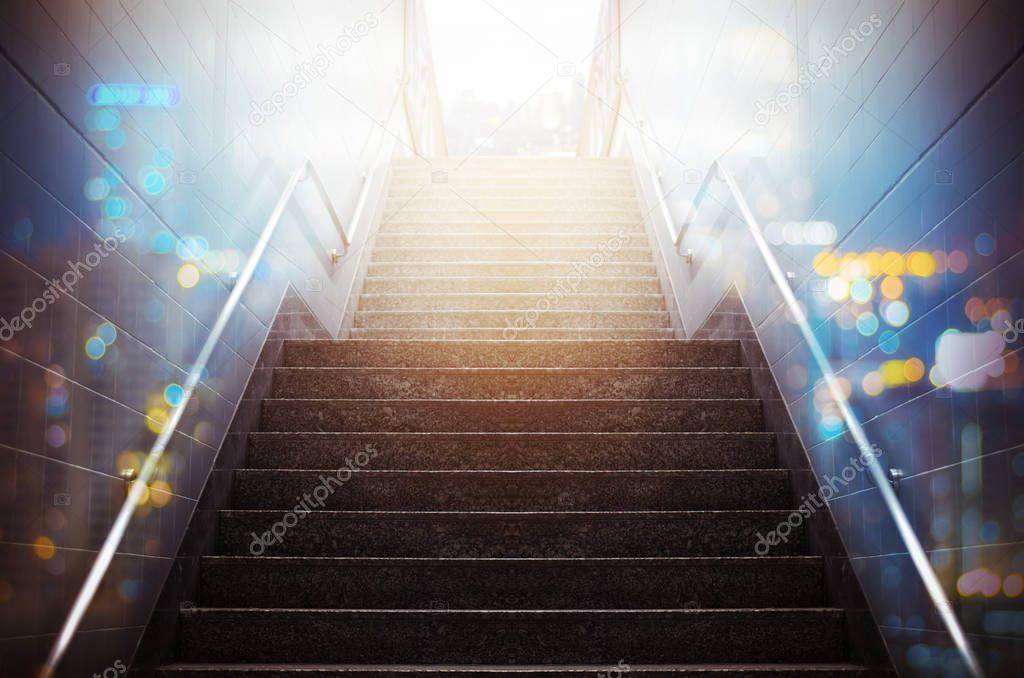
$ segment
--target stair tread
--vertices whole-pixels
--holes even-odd
[[[523,292],[450,292],[402,293],[391,293],[375,292],[373,293],[364,293],[360,298],[376,298],[380,297],[393,298],[449,297],[467,297],[465,296],[496,298],[503,297],[527,297],[534,298],[547,296],[543,293]],[[646,293],[636,292],[607,294],[599,293],[574,292],[562,296],[567,297],[606,298],[638,296],[664,299],[664,295],[657,293]]]
[[[160,670],[166,672],[212,671],[225,672],[279,671],[284,670],[306,673],[314,673],[334,671],[363,672],[433,673],[437,672],[486,673],[502,674],[511,673],[555,673],[568,672],[590,674],[609,671],[609,664],[533,665],[435,665],[413,664],[349,664],[187,663],[182,662],[163,666]],[[842,663],[760,664],[715,663],[711,664],[630,664],[631,673],[642,672],[689,672],[698,671],[716,673],[731,671],[755,671],[767,674],[798,671],[863,672],[865,668],[856,664]]]
[[[794,513],[789,509],[712,509],[690,510],[638,510],[625,509],[621,510],[535,510],[513,511],[478,510],[318,510],[307,515],[324,518],[340,516],[422,519],[436,516],[453,517],[464,517],[474,519],[517,519],[530,518],[560,520],[577,519],[585,520],[598,517],[650,518],[655,519],[712,516],[768,516],[773,515],[785,517]],[[284,509],[248,509],[230,508],[217,511],[223,515],[281,514]]]
[[[624,373],[639,372],[655,374],[675,373],[686,374],[699,374],[709,372],[736,373],[749,373],[750,368],[744,367],[720,366],[695,367],[691,366],[676,366],[654,367],[638,366],[546,367],[542,366],[506,367],[423,367],[419,366],[405,367],[379,366],[284,366],[272,368],[276,371],[335,371],[352,373],[363,372],[399,372],[408,371],[421,373],[430,372],[455,373],[513,372],[558,373],[580,374],[585,373]]]
[[[627,616],[734,616],[738,613],[757,613],[775,615],[793,614],[800,615],[843,615],[844,609],[836,607],[779,607],[715,608],[711,609],[695,608],[658,608],[640,609],[618,608],[567,609],[444,609],[332,608],[263,608],[241,607],[201,607],[197,606],[181,610],[181,614],[191,616],[205,614],[246,612],[288,615],[297,614],[369,614],[402,616],[417,615],[444,616],[487,616],[491,617],[562,616],[608,614]]]
[[[662,476],[685,475],[699,476],[713,474],[729,475],[749,474],[783,476],[790,472],[786,469],[735,469],[570,469],[435,469],[413,470],[391,469],[352,469],[352,475],[373,475],[396,476],[402,475],[419,476],[437,475],[441,476],[464,475],[539,476],[546,475],[558,476],[575,475],[634,476]],[[278,474],[321,473],[338,470],[332,469],[311,467],[302,469],[276,468],[255,468],[235,469],[234,474]]]
[[[553,405],[576,406],[611,405],[626,407],[635,407],[647,404],[660,404],[704,402],[709,403],[734,402],[743,403],[759,403],[761,399],[753,398],[643,398],[567,399],[562,398],[540,399],[535,398],[523,399],[447,398],[440,399],[420,398],[356,398],[334,397],[319,398],[311,397],[269,397],[262,400],[266,403],[271,403],[292,401],[345,402],[357,403],[361,405],[374,404],[419,404],[437,406],[460,404],[471,405],[481,404],[492,405]]]
[[[359,564],[416,565],[438,563],[472,564],[489,565],[530,564],[545,565],[560,564],[576,566],[581,564],[644,565],[674,567],[687,564],[723,563],[736,564],[770,564],[774,562],[785,562],[815,564],[821,562],[823,556],[811,555],[720,556],[648,556],[610,557],[592,556],[570,557],[509,557],[505,558],[485,557],[419,557],[397,556],[393,557],[373,556],[260,556],[238,555],[203,555],[202,560],[215,563],[244,562],[254,564],[289,564],[310,566],[328,564]]]

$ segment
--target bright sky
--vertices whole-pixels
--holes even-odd
[[[557,76],[556,68],[559,61],[571,61],[585,77],[589,63],[588,54],[594,47],[596,27],[600,9],[600,0],[428,0],[425,5],[441,99],[446,108],[463,90],[475,90],[477,98],[487,101],[510,101],[521,103],[550,77],[555,76],[542,91],[559,90],[567,94],[571,87],[571,79]]]

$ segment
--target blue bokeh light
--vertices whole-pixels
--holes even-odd
[[[94,177],[85,182],[84,193],[87,199],[93,202],[103,200],[109,195],[111,187],[104,177]]]
[[[173,407],[177,406],[183,401],[184,391],[182,386],[176,383],[171,383],[166,386],[163,392],[164,399],[167,404]]]
[[[117,329],[111,322],[106,322],[99,325],[97,329],[96,336],[102,340],[104,344],[108,346],[114,343],[117,338]]]
[[[107,345],[98,335],[88,338],[85,344],[85,352],[88,357],[93,360],[98,360],[103,357],[106,352]]]
[[[175,247],[175,238],[169,231],[160,231],[153,235],[150,240],[150,248],[153,253],[164,254],[171,252]]]
[[[879,335],[878,342],[879,348],[882,352],[890,355],[895,353],[899,350],[900,344],[900,339],[898,334],[891,330],[885,330]]]

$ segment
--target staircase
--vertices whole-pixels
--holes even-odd
[[[775,529],[793,507],[787,471],[774,468],[774,450],[735,341],[674,341],[628,166],[617,160],[445,159],[430,166],[417,159],[397,163],[349,341],[288,341],[245,468],[237,472],[232,508],[219,515],[219,554],[202,558],[200,607],[181,612],[178,663],[160,669],[163,678],[389,675],[473,676],[680,675],[693,676],[867,676],[869,671],[845,662],[844,613],[824,606],[823,563],[806,554],[806,536],[799,528],[765,557],[754,556],[756,537]]]

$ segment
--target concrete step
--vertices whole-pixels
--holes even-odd
[[[299,367],[274,369],[272,398],[371,398],[506,399],[515,400],[538,399],[618,399],[707,398],[749,398],[753,396],[749,368],[358,368]]]
[[[584,169],[572,168],[494,168],[484,171],[421,169],[412,170],[398,168],[392,174],[389,188],[424,184],[448,186],[453,193],[458,193],[458,189],[464,186],[483,185],[513,185],[531,188],[540,185],[602,185],[613,184],[623,187],[635,187],[631,171],[623,169],[589,168]]]
[[[615,469],[766,469],[775,465],[774,434],[763,433],[396,433],[274,433],[262,432],[250,434],[247,464],[252,468],[274,469],[343,468],[361,451],[372,450],[374,469],[468,470],[477,469],[517,470],[542,469],[560,470]]]
[[[347,480],[340,489],[322,479],[335,476],[336,470],[237,469],[234,474],[233,506],[238,509],[292,509],[300,496],[314,510],[506,511],[555,510],[597,511],[626,510],[707,510],[780,509],[792,507],[788,470],[647,471],[628,471],[412,471],[374,470],[372,456],[366,469],[342,472]],[[309,494],[323,484],[317,495]]]
[[[752,432],[764,430],[761,400],[744,399],[596,400],[414,400],[294,399],[269,399],[262,401],[261,431],[365,432],[388,431],[423,432],[547,432],[618,432],[637,431],[670,432]]]
[[[429,262],[459,262],[482,263],[491,261],[508,263],[522,261],[545,263],[550,262],[577,262],[599,268],[608,263],[644,263],[653,261],[652,251],[649,246],[637,247],[619,247],[613,250],[613,246],[579,247],[531,247],[518,244],[502,247],[461,247],[435,246],[431,243],[424,243],[420,246],[406,247],[374,247],[372,261],[376,263]]]
[[[479,219],[456,223],[433,223],[428,226],[421,223],[405,223],[399,218],[382,221],[377,232],[381,235],[402,234],[408,235],[423,232],[452,235],[486,233],[497,235],[522,235],[553,233],[613,236],[621,233],[628,236],[640,236],[645,234],[643,223],[600,222],[576,223],[556,223],[548,221],[503,221],[499,224],[479,216]]]
[[[607,329],[577,328],[538,328],[516,329],[510,326],[503,328],[392,328],[388,329],[372,328],[353,328],[350,332],[350,339],[373,340],[420,341],[437,341],[442,340],[463,342],[483,340],[494,341],[505,340],[578,342],[585,341],[667,340],[674,338],[675,334],[671,328],[629,328]]]
[[[418,183],[406,180],[401,183],[394,183],[389,187],[388,198],[400,201],[423,197],[430,198],[454,198],[464,203],[475,204],[478,199],[499,198],[526,199],[531,198],[573,199],[588,198],[620,198],[636,199],[636,191],[632,182],[613,180],[613,185],[595,186],[585,180],[571,187],[556,185],[535,185],[531,188],[498,184],[469,186],[464,182],[456,188],[457,180],[451,187],[445,183]]]
[[[529,176],[510,174],[497,174],[476,177],[450,173],[446,175],[406,175],[393,177],[389,185],[388,195],[399,195],[434,189],[454,193],[468,198],[468,193],[474,189],[514,190],[530,194],[538,190],[560,190],[568,192],[602,192],[607,190],[636,192],[633,177],[615,176],[596,176],[561,174],[553,174]]]
[[[401,209],[415,209],[462,210],[471,205],[478,210],[487,211],[498,209],[555,209],[559,210],[572,209],[639,209],[638,201],[633,193],[622,195],[603,195],[599,193],[588,195],[577,192],[565,192],[550,196],[541,196],[526,192],[500,196],[478,194],[471,197],[460,194],[456,195],[450,191],[425,194],[421,192],[417,194],[389,195],[385,203],[385,211],[395,211]]]
[[[619,329],[670,328],[671,320],[667,311],[623,311],[617,310],[583,311],[542,310],[525,317],[525,311],[505,310],[446,310],[433,311],[356,311],[354,318],[354,328],[376,328],[380,329],[427,328],[451,329],[460,328],[498,328],[525,329],[529,327],[575,329],[583,328],[606,329]]]
[[[397,165],[393,167],[392,174],[393,179],[418,178],[428,178],[434,183],[472,179],[551,177],[621,178],[631,176],[631,169],[623,165],[584,166],[586,165],[524,163],[502,164],[478,164],[472,165],[463,163],[450,165],[410,166]]]
[[[821,558],[808,556],[749,558],[544,558],[540,559],[360,558],[265,558],[220,556],[202,558],[200,600],[203,607],[406,609],[687,609],[795,607],[822,606],[824,585]]]
[[[283,366],[290,367],[597,367],[738,367],[742,366],[739,342],[726,340],[708,341],[664,340],[643,341],[537,342],[515,341],[461,341],[296,340],[284,342]]]
[[[460,200],[463,206],[473,202],[473,197],[490,197],[485,193],[473,193],[473,188],[484,187],[509,190],[524,198],[540,198],[545,190],[567,200],[597,193],[594,189],[612,188],[632,198],[636,199],[636,186],[631,172],[615,170],[611,171],[590,169],[569,171],[559,170],[522,171],[496,169],[484,172],[447,171],[443,170],[425,171],[396,171],[391,174],[388,190],[388,197],[406,197],[411,194],[423,195],[433,189],[432,193]]]
[[[334,678],[356,675],[367,678],[406,678],[414,676],[430,676],[434,678],[492,678],[499,675],[511,675],[520,678],[577,678],[581,676],[615,676],[626,675],[642,677],[653,676],[683,676],[704,678],[826,678],[837,676],[848,678],[868,678],[871,674],[866,668],[850,664],[822,663],[788,664],[675,664],[645,665],[629,664],[623,663],[605,664],[549,665],[417,665],[264,664],[193,664],[181,663],[161,667],[157,674],[159,678],[221,678],[225,676],[243,676],[247,678],[290,678],[297,677]]]
[[[769,533],[789,518],[791,512],[785,510],[588,512],[508,512],[314,511],[303,514],[270,510],[228,510],[218,512],[218,546],[221,555],[285,556],[538,558],[724,556],[756,556],[755,546]],[[800,524],[764,556],[806,555],[805,526]]]
[[[627,233],[624,228],[612,233],[590,232],[505,232],[493,227],[493,229],[467,233],[453,233],[441,231],[393,232],[378,234],[374,247],[447,247],[464,247],[483,248],[504,247],[577,248],[582,247],[591,249],[599,247],[611,248],[636,247],[650,248],[649,239],[644,231],[634,230]]]
[[[623,164],[588,165],[539,163],[535,162],[503,163],[465,163],[443,164],[435,163],[420,166],[396,165],[392,168],[392,178],[429,178],[432,182],[455,181],[462,179],[478,179],[504,177],[581,177],[618,178],[631,176],[631,168]]]
[[[744,662],[817,662],[843,659],[843,611],[830,608],[698,610],[458,611],[450,610],[265,610],[196,608],[181,613],[181,660],[189,661],[235,662],[248,661],[455,663],[615,663],[625,656],[638,663],[739,661]]]
[[[480,172],[493,167],[523,167],[602,168],[621,169],[630,167],[628,161],[622,158],[604,157],[549,156],[537,157],[488,155],[471,155],[469,156],[450,156],[423,158],[419,157],[399,158],[394,161],[394,168],[432,169],[430,170],[459,168],[468,171]]]
[[[547,293],[560,289],[569,289],[582,294],[661,294],[660,280],[656,277],[577,277],[569,279],[548,277],[518,277],[514,278],[498,277],[385,277],[376,276],[366,278],[362,294],[402,294],[505,293]]]
[[[638,208],[628,209],[498,209],[484,211],[466,204],[461,210],[439,210],[402,208],[383,212],[382,221],[392,221],[399,218],[404,223],[429,224],[437,223],[441,224],[483,220],[500,224],[504,221],[516,222],[527,221],[543,221],[556,224],[565,223],[579,223],[604,222],[633,224],[642,222],[643,215]]]
[[[553,285],[545,293],[454,293],[362,294],[358,302],[358,309],[362,311],[426,311],[445,312],[453,310],[473,310],[534,311],[547,308],[568,311],[664,311],[666,307],[665,298],[660,294],[609,294],[573,292],[566,283],[560,287]]]
[[[412,262],[370,262],[367,275],[371,277],[380,276],[390,277],[401,276],[451,277],[504,277],[508,278],[527,277],[567,277],[567,282],[584,277],[652,277],[657,275],[654,262],[622,262],[610,261],[599,257],[592,259],[587,255],[578,261],[539,261],[535,259],[518,261]]]

